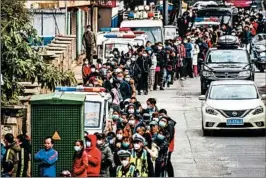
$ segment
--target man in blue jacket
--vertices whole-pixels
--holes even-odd
[[[192,61],[193,47],[190,41],[191,40],[189,36],[187,39],[184,39],[184,46],[186,50],[185,68],[185,75],[187,78],[187,74],[190,78],[193,78]]]
[[[55,164],[58,159],[58,153],[57,151],[53,149],[54,142],[52,138],[50,137],[46,137],[44,140],[44,149],[42,149],[37,153],[35,154],[34,159],[35,161],[39,161],[40,163],[39,165],[40,177],[56,177],[56,168]]]

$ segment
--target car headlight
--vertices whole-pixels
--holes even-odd
[[[205,112],[211,115],[218,115],[218,112],[214,109],[210,107],[206,107]]]
[[[255,109],[254,110],[252,113],[254,115],[256,115],[264,112],[264,110],[262,106],[260,106]]]
[[[208,77],[213,76],[213,72],[209,71],[203,71],[202,74],[203,76]]]
[[[241,77],[249,77],[251,73],[250,71],[243,71],[241,72],[240,72],[238,76]]]

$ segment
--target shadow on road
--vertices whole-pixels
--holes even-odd
[[[265,137],[266,135],[266,134],[265,130],[261,130],[257,131],[253,130],[222,130],[220,131],[214,131],[211,136],[212,137]]]

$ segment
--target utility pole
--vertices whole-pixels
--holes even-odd
[[[168,11],[168,0],[164,0],[163,3],[163,13],[164,25],[168,25],[168,16],[169,18]]]

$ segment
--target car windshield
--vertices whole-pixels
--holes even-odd
[[[266,34],[259,34],[253,38],[252,41],[254,44],[265,44],[266,42]]]
[[[129,51],[128,42],[127,44],[125,43],[108,43],[110,44],[105,44],[105,53],[104,51],[105,57],[108,57],[112,52],[116,47],[121,55],[122,50],[124,54],[128,52]]]
[[[258,96],[257,91],[255,86],[251,84],[243,84],[239,85],[233,84],[227,84],[223,85],[216,85],[212,86],[210,92],[209,99],[218,100],[241,100],[254,99],[258,99]]]
[[[207,58],[207,62],[210,63],[248,63],[248,57],[246,51],[242,50],[214,50],[210,51],[208,56]]]
[[[145,44],[144,45],[144,40],[140,39],[134,39],[134,46],[144,46]]]
[[[158,42],[162,42],[163,41],[162,38],[162,31],[160,27],[137,27],[135,28],[131,28],[133,32],[134,31],[144,31],[147,36],[147,40],[154,44],[154,43]]]

